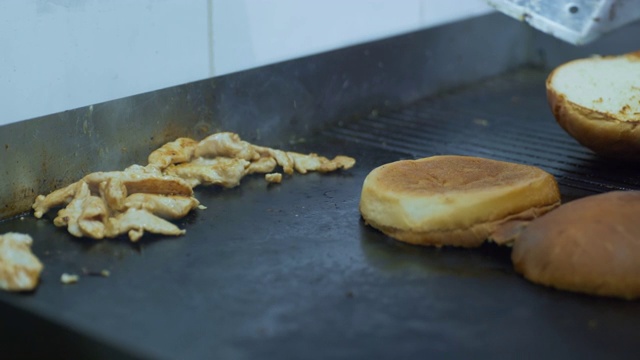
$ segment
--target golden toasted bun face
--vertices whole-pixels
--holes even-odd
[[[635,161],[640,160],[640,99],[640,51],[619,56],[595,57],[571,61],[556,68],[546,80],[547,97],[554,116],[561,127],[579,142],[597,153],[609,157]]]
[[[532,282],[565,290],[596,295],[633,299],[640,297],[640,222],[638,217],[640,213],[640,191],[621,191],[591,196],[570,202],[531,222],[513,244],[512,259],[516,271]]]
[[[553,176],[535,167],[468,156],[435,156],[417,160],[403,160],[383,165],[371,171],[364,181],[360,202],[360,211],[367,224],[398,240],[419,245],[475,247],[480,246],[500,224],[507,220],[535,218],[559,205],[560,196],[556,181]]]

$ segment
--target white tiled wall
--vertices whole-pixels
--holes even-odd
[[[2,0],[0,4],[0,125],[144,92],[359,43],[485,13],[492,10],[481,0],[439,1],[435,0],[131,0]]]

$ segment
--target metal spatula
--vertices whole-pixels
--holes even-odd
[[[588,43],[598,38],[605,33],[618,28],[633,21],[640,19],[640,0],[486,0],[490,5],[494,6],[497,10],[517,19],[528,23],[535,28],[572,44],[579,45]]]

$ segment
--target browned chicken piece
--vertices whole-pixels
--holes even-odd
[[[90,194],[89,187],[85,182],[81,181],[82,185],[73,200],[64,208],[59,211],[57,216],[54,220],[54,224],[59,227],[67,227],[68,232],[74,236],[79,237],[87,236],[96,239],[101,239],[105,237],[105,225],[109,212],[105,203],[101,198]]]
[[[157,216],[167,219],[178,219],[184,217],[193,209],[199,206],[199,201],[193,197],[189,197],[170,195],[163,195],[151,194],[138,193],[128,196],[124,201],[124,206],[128,209],[138,209],[145,210]]]
[[[176,164],[190,161],[192,158],[198,142],[193,139],[183,137],[167,143],[150,154],[148,158],[148,163],[161,169],[163,169],[172,164]]]
[[[29,235],[11,232],[0,236],[0,289],[11,291],[25,291],[32,290],[37,286],[43,266],[39,260],[31,251],[32,239]]]
[[[78,226],[82,234],[82,235],[96,239],[103,239],[105,236],[105,222],[109,215],[109,210],[101,197],[91,196],[84,201],[83,210],[78,219]]]
[[[88,184],[81,180],[78,183],[78,190],[75,194],[74,197],[65,208],[61,209],[58,213],[56,217],[53,221],[56,226],[61,227],[68,226],[70,222],[75,224],[80,216],[85,199],[91,195]],[[79,229],[76,233],[80,234]]]
[[[145,231],[168,235],[179,235],[185,232],[162,218],[173,219],[180,218],[196,207],[203,208],[193,196],[193,187],[200,185],[218,185],[229,188],[237,186],[245,175],[264,172],[266,181],[279,184],[282,180],[282,173],[272,173],[277,166],[281,166],[284,173],[291,174],[295,171],[304,174],[310,171],[326,172],[351,168],[355,163],[355,159],[344,156],[337,156],[332,160],[312,153],[308,155],[253,145],[240,139],[237,134],[224,132],[212,135],[199,142],[189,138],[180,138],[164,145],[150,154],[147,166],[134,165],[122,171],[95,172],[87,175],[81,180],[46,196],[39,195],[33,205],[36,217],[40,217],[54,207],[65,205],[54,220],[55,226],[65,226],[72,235],[79,237],[85,236],[100,239],[127,233],[131,241],[137,241]]]
[[[336,156],[332,161],[327,158],[313,153],[307,155],[293,152],[286,153],[294,160],[294,167],[296,171],[302,174],[306,174],[308,171],[329,172],[334,171],[341,168],[346,169],[353,167],[355,163],[355,159],[345,156]]]
[[[202,140],[198,143],[193,156],[198,157],[213,158],[218,157],[236,158],[250,161],[259,159],[260,155],[251,144],[240,139],[239,135],[228,132],[222,132],[213,134]]]
[[[325,166],[324,166],[318,171],[322,172],[333,171],[336,169],[342,169],[347,170],[351,168],[356,164],[356,160],[354,158],[347,156],[341,155],[337,155],[332,161],[331,159],[331,164],[335,164],[337,167],[333,170],[333,165]]]
[[[36,218],[40,218],[51,209],[57,207],[68,204],[74,197],[77,190],[81,185],[80,182],[76,182],[65,187],[52,192],[46,196],[42,195],[37,196],[32,207],[34,210],[34,215]]]
[[[100,172],[96,172],[86,175],[83,179],[90,187],[92,192],[99,193],[99,184],[110,179],[115,179],[121,181],[125,186],[128,194],[139,193],[147,193],[173,195],[192,196],[193,191],[191,186],[181,179],[164,174],[157,169],[152,167],[143,167],[138,165],[134,165],[122,171]]]
[[[313,153],[308,155],[280,150],[261,146],[253,145],[245,141],[241,140],[237,134],[228,132],[224,132],[211,135],[201,141],[197,146],[193,156],[197,159],[201,157],[210,158],[224,157],[229,158],[237,158],[252,161],[247,174],[254,173],[267,173],[273,171],[266,159],[271,158],[275,160],[276,164],[282,167],[284,173],[291,174],[295,171],[304,174],[310,171],[328,172],[340,169],[350,169],[355,163],[355,159],[345,156],[338,156],[331,160]]]
[[[166,174],[184,179],[190,186],[194,187],[201,184],[206,185],[220,185],[229,188],[237,186],[240,182],[250,164],[246,159],[219,157],[214,159],[197,158],[188,163],[169,166],[165,171]]]
[[[282,174],[280,173],[267,173],[269,174],[265,174],[265,180],[270,183],[277,183],[277,184],[281,183],[282,179]]]
[[[199,202],[192,196],[193,190],[187,182],[177,177],[163,174],[157,168],[134,165],[124,171],[98,172],[87,175],[81,180],[67,187],[53,192],[47,196],[38,196],[33,206],[38,218],[53,207],[67,205],[58,212],[53,224],[59,227],[66,227],[69,233],[77,237],[87,237],[98,239],[115,236],[128,232],[131,239],[135,241],[146,231],[172,235],[185,233],[174,225],[152,214],[151,212],[169,218],[176,218],[184,216],[192,209],[198,206]],[[146,222],[134,225],[137,220]]]
[[[180,229],[174,224],[170,222],[152,214],[145,210],[131,208],[126,211],[108,219],[107,230],[107,237],[114,237],[127,233],[131,241],[136,242],[142,237],[145,231],[157,234],[170,235],[182,235],[186,231]]]
[[[293,174],[295,164],[292,158],[288,154],[287,152],[281,150],[258,146],[254,146],[254,148],[261,156],[266,157],[271,157],[275,159],[278,165],[282,167],[284,172],[289,175]]]
[[[263,157],[259,159],[250,163],[246,171],[246,174],[261,173],[268,173],[273,171],[277,165],[276,159],[269,157]]]
[[[120,180],[116,178],[111,178],[99,184],[99,192],[101,197],[105,202],[109,209],[116,211],[123,211],[125,208],[124,202],[128,195],[127,189],[124,183]]]

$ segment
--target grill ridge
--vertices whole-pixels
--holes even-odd
[[[501,76],[499,81],[490,80],[455,92],[423,99],[404,108],[381,113],[324,129],[322,135],[351,142],[355,142],[386,150],[399,152],[415,158],[443,154],[455,154],[485,157],[537,166],[553,174],[560,185],[592,193],[616,190],[640,190],[640,172],[633,167],[603,161],[568,135],[554,120],[548,108],[544,91],[540,91],[548,72],[541,70],[523,69],[513,73]],[[514,103],[513,98],[520,99]]]

